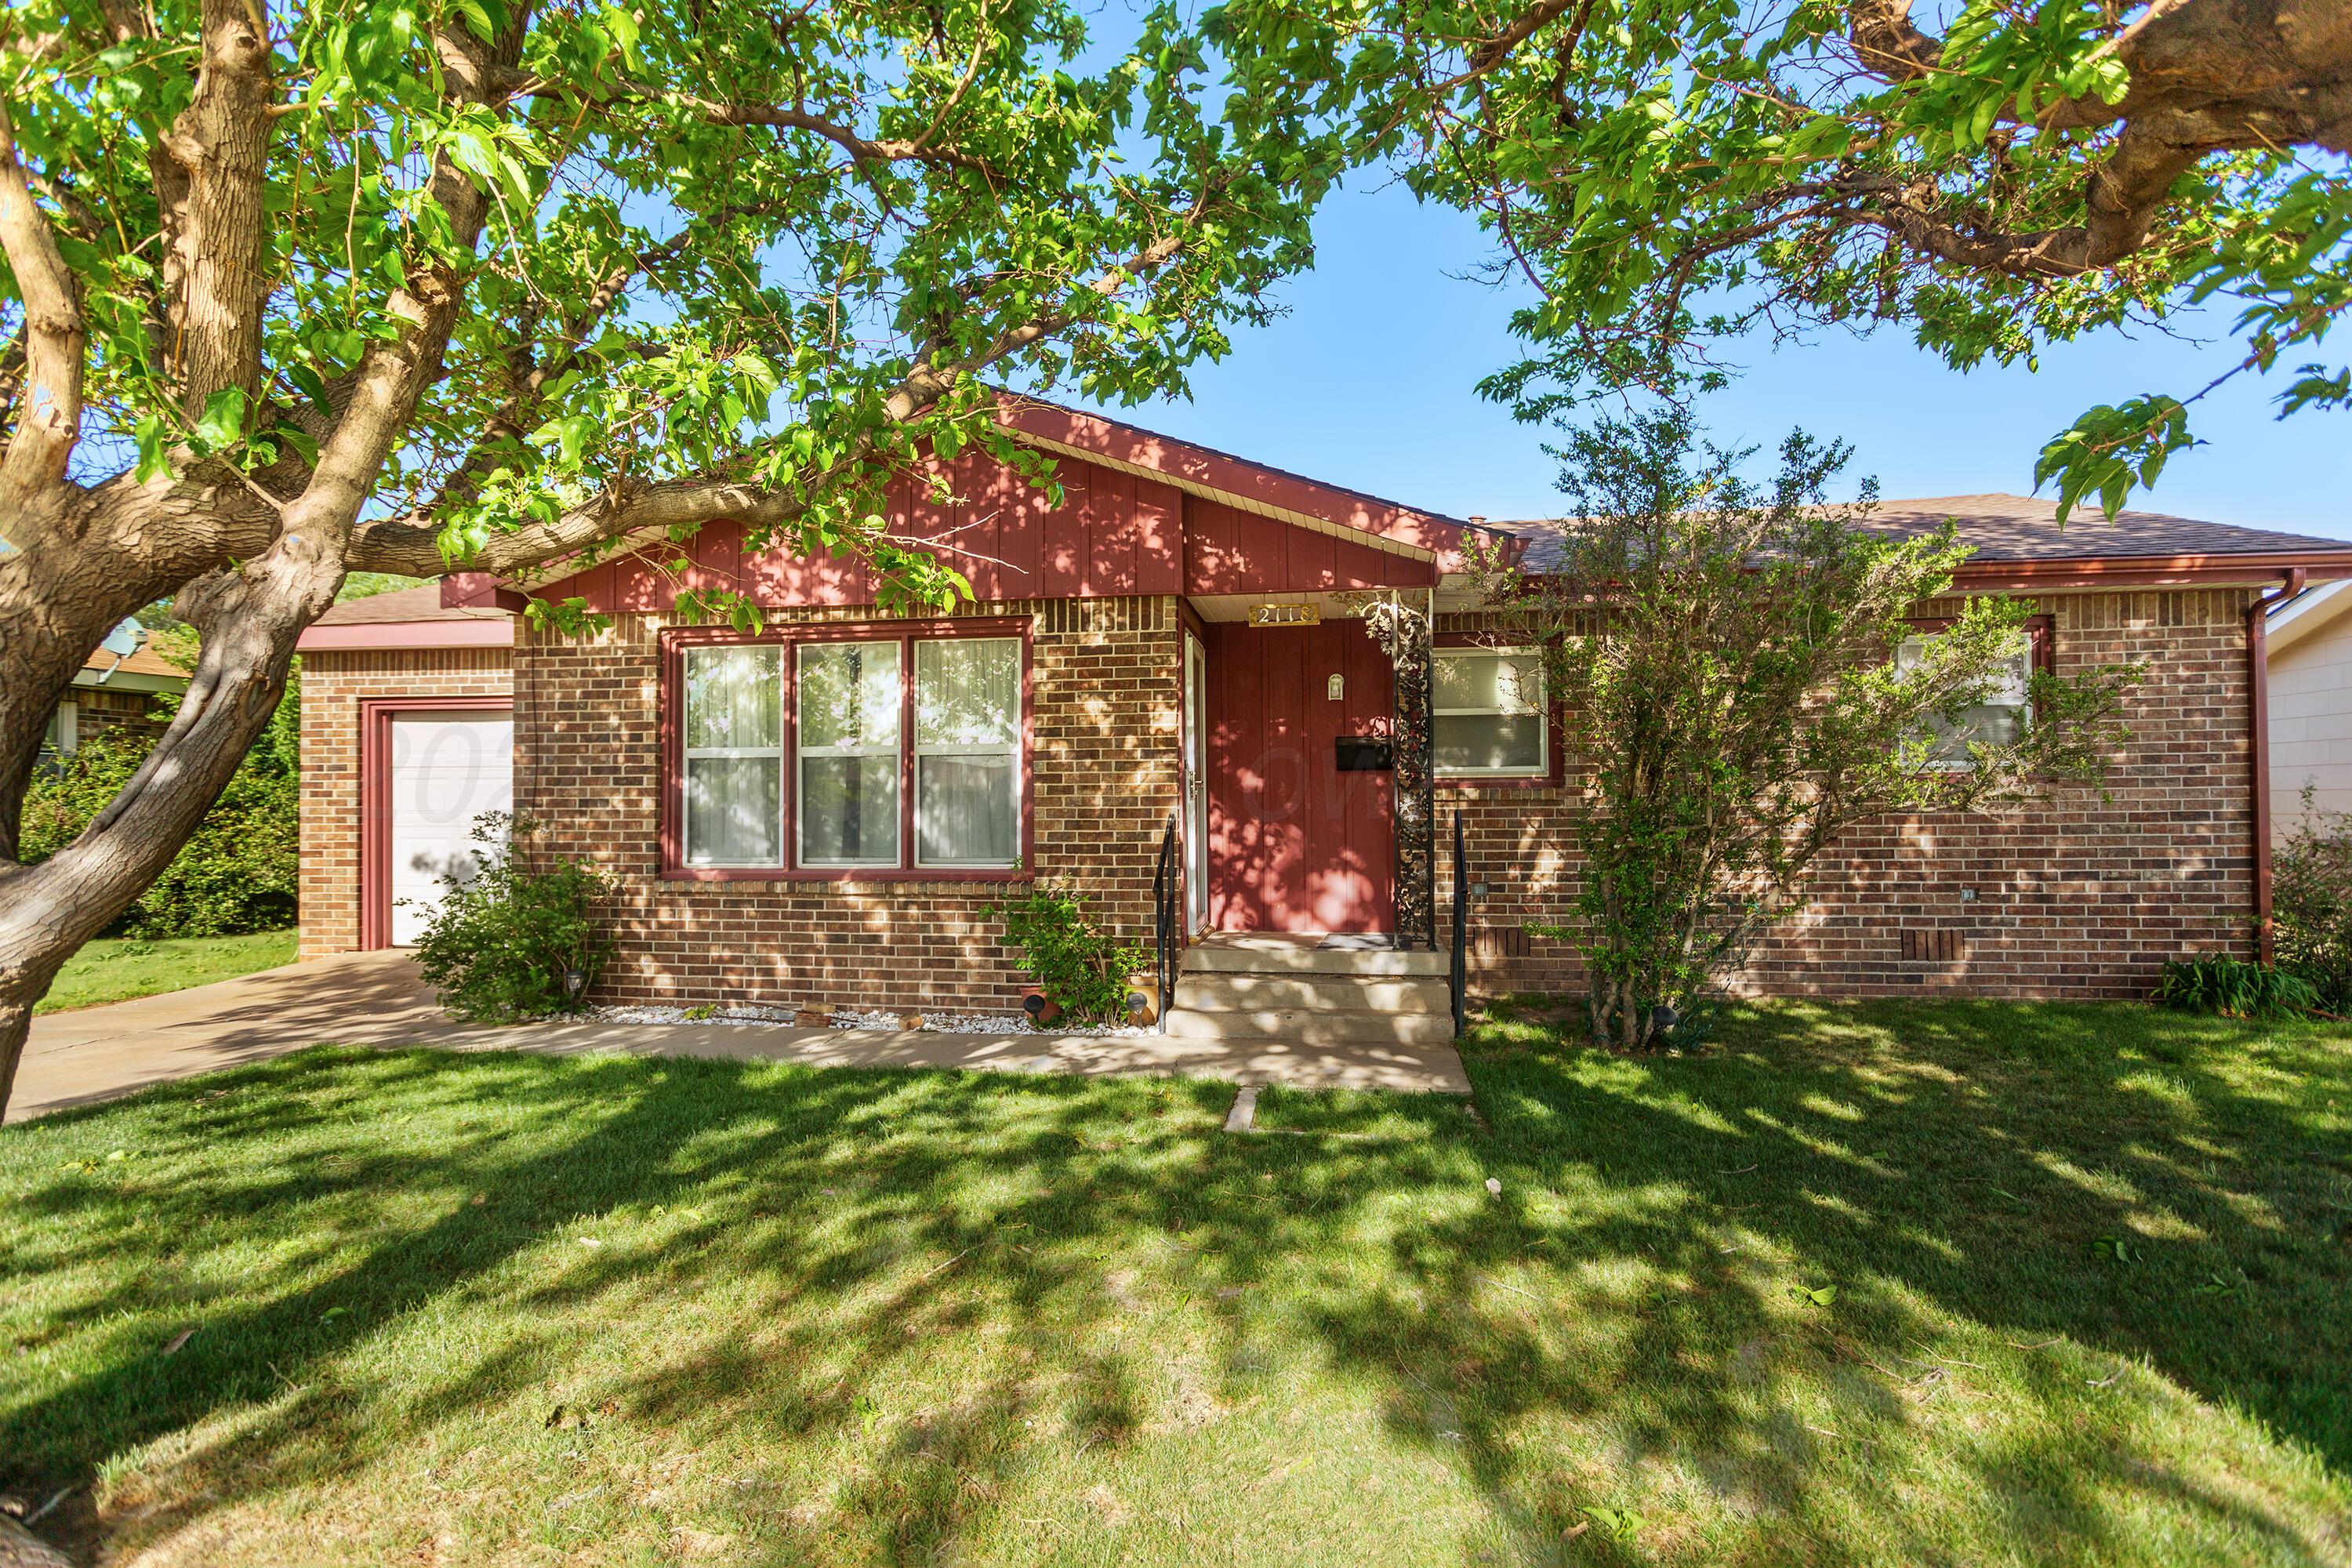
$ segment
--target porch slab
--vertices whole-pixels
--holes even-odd
[[[460,1024],[443,1016],[408,954],[383,951],[314,960],[189,990],[36,1018],[7,1112],[9,1122],[117,1097],[146,1086],[275,1057],[322,1042],[384,1047],[427,1046],[463,1050],[514,1049],[562,1055],[599,1052],[793,1062],[819,1067],[912,1067],[1098,1076],[1178,1075],[1311,1089],[1354,1088],[1467,1094],[1471,1087],[1453,1045],[1308,1044],[1302,1041],[1182,1039],[1160,1036],[1082,1036],[1029,1032],[1000,1035],[699,1024],[656,1025],[581,1022],[494,1027]]]

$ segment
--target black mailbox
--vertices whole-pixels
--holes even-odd
[[[1335,738],[1335,766],[1340,772],[1391,771],[1393,767],[1392,743],[1387,737],[1341,735]]]

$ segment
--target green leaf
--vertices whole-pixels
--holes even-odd
[[[324,379],[310,364],[299,361],[289,363],[284,372],[288,379],[303,395],[314,410],[325,416],[331,418],[334,413]]]
[[[172,473],[165,426],[160,417],[150,415],[140,419],[135,427],[135,438],[139,457],[134,477],[135,482],[143,485],[159,479],[169,478]]]
[[[225,387],[211,394],[192,431],[193,443],[202,451],[210,454],[227,450],[243,438],[247,400],[244,390],[236,387]]]

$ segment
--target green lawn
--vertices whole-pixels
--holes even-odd
[[[111,939],[90,942],[68,961],[46,996],[35,1005],[37,1014],[72,1009],[184,989],[293,963],[297,933],[291,930],[225,937],[170,939]]]
[[[1706,1054],[1637,1062],[1570,1047],[1504,1009],[1467,1052],[1478,1100],[1267,1093],[1257,1137],[1219,1131],[1231,1089],[1211,1084],[814,1070],[730,1063],[320,1050],[0,1131],[0,1486],[40,1496],[88,1482],[52,1519],[141,1563],[2342,1563],[2352,1560],[2352,1032],[2200,1021],[2132,1007],[1780,1006],[1736,1015]]]

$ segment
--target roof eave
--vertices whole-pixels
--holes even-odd
[[[442,619],[399,622],[356,622],[310,626],[298,638],[297,650],[303,653],[474,647],[509,647],[514,642],[511,618],[485,616],[480,618]]]
[[[2061,586],[2088,588],[2260,586],[2273,583],[2290,571],[2302,568],[2310,581],[2323,581],[2352,577],[2352,550],[2330,552],[2276,552],[2159,557],[2125,556],[1969,562],[1955,572],[1954,589],[1962,592],[2030,591]]]

